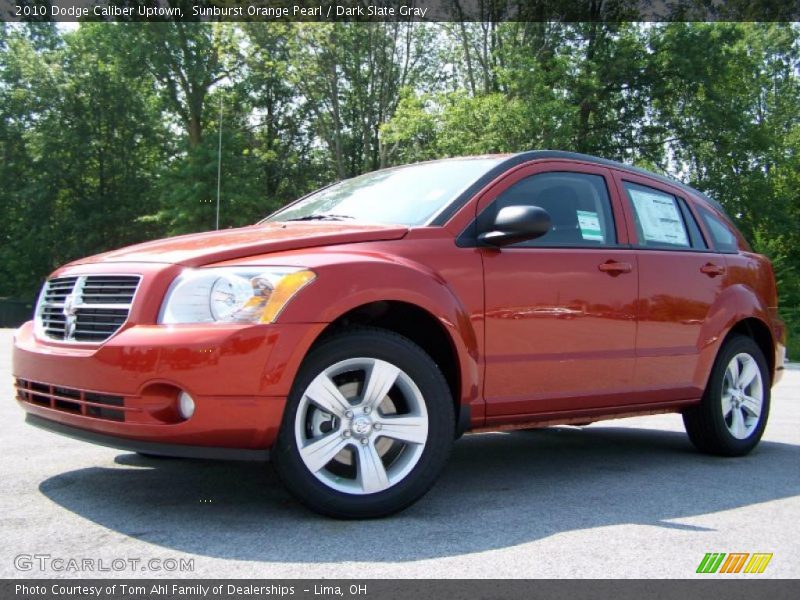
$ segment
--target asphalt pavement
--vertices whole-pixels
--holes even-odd
[[[64,438],[27,426],[14,398],[10,367],[12,330],[0,330],[0,540],[0,577],[93,577],[418,578],[691,577],[707,552],[766,552],[774,555],[762,577],[798,578],[800,565],[800,370],[792,367],[773,393],[772,413],[763,442],[751,455],[733,460],[696,454],[686,437],[678,414],[634,418],[591,425],[516,432],[468,435],[458,441],[446,472],[432,491],[409,510],[385,520],[345,523],[317,516],[298,505],[281,486],[269,464],[145,458]]]

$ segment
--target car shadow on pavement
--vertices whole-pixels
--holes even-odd
[[[666,522],[800,495],[800,446],[765,441],[749,456],[736,459],[712,457],[694,452],[684,433],[598,426],[584,429],[566,427],[521,432],[468,435],[456,443],[451,461],[441,480],[426,497],[406,511],[388,519],[368,521],[336,521],[307,512],[284,491],[269,464],[143,458],[134,454],[119,454],[114,468],[86,468],[64,473],[42,482],[39,491],[62,507],[111,530],[163,547],[204,556],[241,560],[283,562],[409,561],[466,554],[518,545],[567,531],[628,523],[705,531],[690,524]]]

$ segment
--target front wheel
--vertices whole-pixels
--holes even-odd
[[[730,338],[721,349],[714,365],[701,403],[684,411],[683,420],[690,439],[697,448],[706,453],[729,456],[740,456],[748,453],[758,444],[766,426],[770,404],[770,376],[766,360],[759,346],[749,337],[737,335]]]
[[[333,336],[317,346],[305,360],[288,399],[280,434],[273,455],[276,470],[291,493],[312,510],[337,518],[367,518],[384,516],[402,510],[422,496],[432,486],[447,460],[454,437],[454,410],[449,387],[434,361],[419,347],[408,339],[388,331],[364,328]]]

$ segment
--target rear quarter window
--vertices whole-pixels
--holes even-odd
[[[718,252],[727,253],[734,253],[738,252],[738,244],[736,236],[733,234],[728,225],[721,220],[710,211],[699,205],[697,209],[700,216],[707,228],[712,239],[713,245]]]

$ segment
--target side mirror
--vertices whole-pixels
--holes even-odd
[[[487,231],[478,234],[478,241],[483,245],[501,247],[538,238],[544,235],[550,231],[552,222],[548,212],[537,206],[513,205],[502,208],[497,214],[493,223],[489,226]]]

